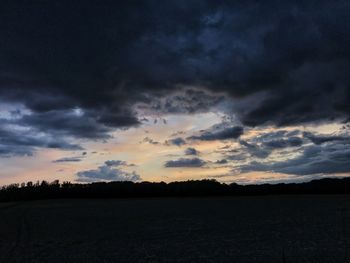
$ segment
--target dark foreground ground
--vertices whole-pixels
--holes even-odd
[[[47,262],[51,263],[60,262],[223,262],[345,262],[350,262],[350,196],[336,196],[278,196],[256,197],[135,199],[83,200],[51,200],[0,204],[0,262]]]

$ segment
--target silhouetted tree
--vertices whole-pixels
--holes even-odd
[[[85,184],[76,184],[66,181],[61,184],[56,180],[50,183],[46,181],[38,181],[34,184],[30,182],[19,184],[11,184],[0,188],[0,201],[7,201],[60,198],[107,198],[130,197],[147,197],[196,196],[213,196],[258,195],[287,194],[350,194],[350,178],[344,178],[342,179],[325,179],[317,180],[305,183],[278,184],[272,185],[268,184],[258,185],[239,185],[235,183],[229,184],[220,183],[214,180],[191,180],[184,182],[159,183],[143,182],[136,183],[130,182],[100,182]]]

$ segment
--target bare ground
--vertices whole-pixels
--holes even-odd
[[[265,197],[199,198],[129,199],[101,200],[53,200],[0,204],[0,262],[21,262],[25,263],[38,262],[82,262],[86,263],[95,262],[310,262],[333,262],[346,263],[350,262],[350,196],[269,196]]]

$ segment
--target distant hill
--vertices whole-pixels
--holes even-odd
[[[327,178],[304,183],[291,183],[252,185],[239,185],[235,183],[229,184],[220,183],[214,180],[193,180],[181,182],[176,182],[166,183],[162,182],[158,183],[144,182],[135,183],[131,182],[98,182],[86,184],[78,184],[67,182],[61,183],[57,180],[50,183],[45,181],[33,183],[31,182],[19,184],[13,184],[5,186],[0,189],[0,201],[13,201],[43,199],[72,198],[122,198],[145,197],[178,197],[201,196],[229,196],[252,195],[317,194],[350,194],[350,178],[334,179]]]

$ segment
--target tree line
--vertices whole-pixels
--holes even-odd
[[[325,178],[327,179],[314,180],[310,182],[300,183],[263,184],[257,185],[240,185],[235,183],[229,184],[221,183],[215,180],[193,180],[167,183],[163,182],[139,182],[135,183],[126,181],[122,182],[97,182],[85,184],[66,182],[61,183],[57,180],[50,182],[44,181],[30,182],[19,184],[12,184],[4,186],[0,188],[0,201],[10,201],[65,198],[110,198],[153,197],[179,197],[202,196],[222,196],[267,195],[302,194],[350,194],[350,178],[335,179]]]

